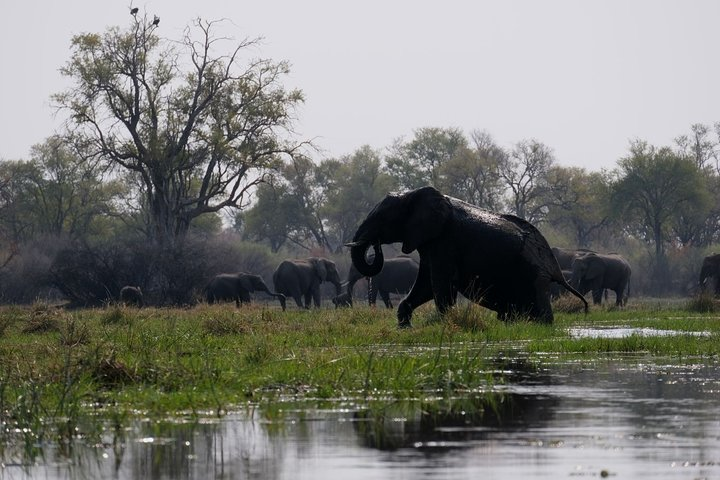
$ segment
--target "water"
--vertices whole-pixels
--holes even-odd
[[[633,336],[642,336],[646,337],[659,336],[676,336],[680,335],[697,336],[709,336],[712,334],[707,331],[686,331],[664,330],[647,327],[580,327],[576,328],[571,328],[568,332],[571,338],[623,338]]]
[[[271,406],[252,406],[219,419],[205,419],[201,421],[136,421],[126,428],[105,430],[98,444],[80,440],[70,445],[40,445],[34,461],[11,461],[19,453],[6,450],[2,478],[159,478],[306,479],[467,479],[568,478],[689,479],[720,478],[720,364],[718,359],[667,359],[638,355],[577,360],[546,360],[539,364],[518,359],[499,359],[495,367],[506,380],[497,389],[496,405],[488,405],[477,392],[443,402],[421,399],[400,404],[387,401],[289,399]]]

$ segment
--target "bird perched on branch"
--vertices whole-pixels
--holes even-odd
[[[130,12],[132,15],[136,15],[137,14],[139,9],[137,8],[139,7],[133,7],[135,8],[131,8]]]
[[[152,24],[154,26],[158,26],[160,19],[157,15],[154,15],[154,18]]]

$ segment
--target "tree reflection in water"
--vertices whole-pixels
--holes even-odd
[[[450,399],[419,401],[405,401],[369,408],[356,413],[356,429],[363,446],[384,450],[394,450],[402,448],[424,448],[436,452],[452,448],[464,448],[474,446],[480,441],[487,440],[489,434],[501,429],[506,432],[512,430],[519,431],[541,428],[552,420],[559,399],[551,395],[526,394],[497,390],[484,393],[474,393]],[[519,385],[550,385],[552,377],[542,372],[536,365],[519,358],[498,358],[493,363],[498,382]]]
[[[76,424],[67,422],[59,429],[65,437],[57,441],[21,433],[12,441],[6,429],[1,444],[4,477],[81,478],[242,478],[246,479],[327,478],[395,478],[398,468],[411,467],[428,474],[452,464],[459,479],[483,475],[494,478],[531,477],[540,470],[556,476],[573,476],[578,466],[596,469],[586,474],[597,476],[601,468],[610,467],[614,475],[625,478],[666,476],[672,465],[681,465],[686,478],[716,478],[719,468],[720,437],[716,436],[720,420],[720,360],[707,358],[686,362],[681,359],[659,360],[648,355],[625,356],[615,355],[577,361],[572,359],[530,362],[516,359],[498,359],[492,367],[497,382],[491,390],[456,391],[451,398],[435,398],[435,391],[420,399],[403,401],[350,398],[323,400],[304,397],[254,406],[221,418],[143,420],[123,418]]]

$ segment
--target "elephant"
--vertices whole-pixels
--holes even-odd
[[[720,295],[720,254],[712,254],[707,256],[703,259],[699,279],[699,283],[700,291],[705,291],[709,283],[713,283],[713,292],[716,296]]]
[[[560,297],[565,291],[564,287],[556,282],[552,282],[550,286],[550,297],[552,301]],[[572,274],[572,270],[561,269],[561,271],[563,276],[568,283],[571,283]]]
[[[404,255],[418,250],[420,261],[419,270],[412,289],[397,308],[398,328],[410,327],[413,310],[433,298],[439,312],[443,314],[454,304],[458,293],[479,304],[496,312],[499,319],[508,320],[520,315],[545,323],[553,322],[553,313],[549,295],[550,283],[554,281],[564,286],[584,302],[586,313],[588,308],[587,300],[567,283],[547,241],[537,229],[527,221],[513,215],[495,213],[443,194],[433,187],[429,186],[402,193],[390,193],[375,206],[358,228],[349,246],[353,264],[362,275],[374,276],[383,269],[384,261],[381,244],[401,242]],[[373,262],[369,263],[366,254],[371,245],[375,253]]]
[[[250,294],[259,291],[265,292],[267,294],[278,299],[283,310],[286,308],[286,299],[283,294],[270,291],[261,276],[243,272],[237,273],[224,273],[217,275],[211,279],[205,288],[205,293],[206,299],[209,304],[222,301],[230,301],[235,300],[236,306],[239,308],[241,304],[248,304],[251,300]]]
[[[571,270],[573,261],[577,256],[581,256],[590,253],[598,253],[591,250],[582,248],[574,249],[569,249],[556,247],[552,247],[553,254],[554,254],[562,270]]]
[[[344,292],[332,298],[332,302],[336,308],[348,307],[352,307],[353,303],[352,302],[352,296],[348,292]]]
[[[143,294],[141,288],[138,286],[134,286],[126,285],[121,288],[120,293],[120,300],[123,304],[128,305],[133,305],[137,307],[143,307],[144,303]]]
[[[617,254],[588,253],[574,259],[572,266],[572,274],[571,285],[583,294],[592,291],[593,302],[597,305],[601,303],[602,293],[605,289],[613,290],[616,294],[616,305],[621,306],[626,304],[629,293],[629,288],[631,273],[631,268],[628,262],[621,256]]]
[[[419,265],[412,257],[406,256],[399,256],[384,261],[383,269],[376,275],[369,278],[368,291],[368,301],[370,306],[375,306],[378,292],[387,308],[394,308],[390,299],[390,293],[398,293],[405,294],[410,291],[415,281],[419,269]],[[359,279],[364,277],[357,269],[354,265],[351,265],[348,277],[347,293],[352,296],[352,290],[354,285]]]
[[[298,307],[310,308],[311,298],[316,308],[320,306],[320,285],[324,282],[330,282],[335,286],[336,296],[341,294],[341,284],[340,277],[335,263],[329,259],[318,257],[313,257],[302,260],[286,260],[280,263],[273,275],[273,280],[276,291],[294,299]]]

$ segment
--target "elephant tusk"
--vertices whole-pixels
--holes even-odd
[[[350,243],[345,243],[344,246],[349,247],[355,247],[360,246],[363,244],[360,242],[348,242]]]

